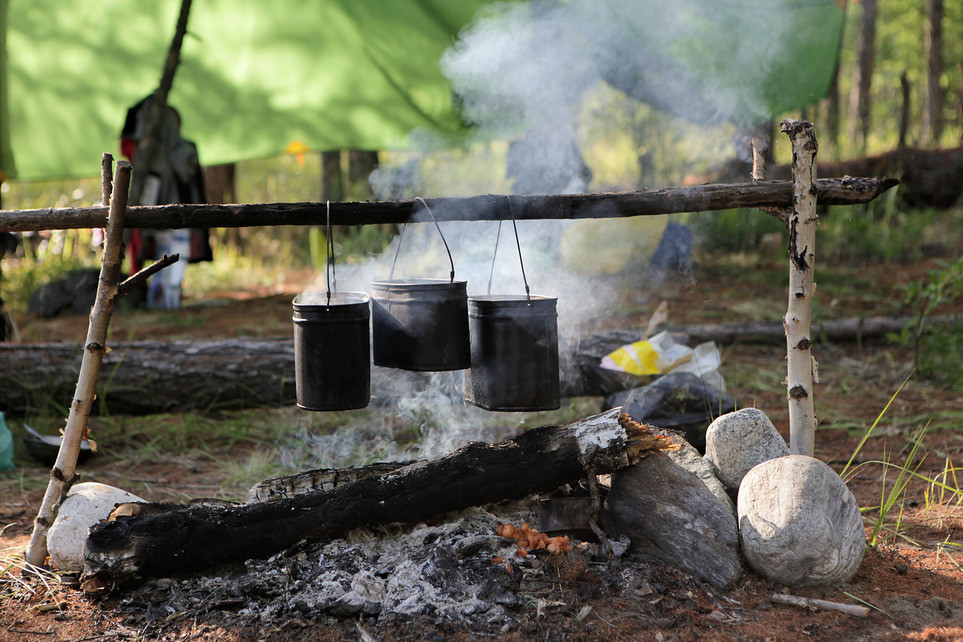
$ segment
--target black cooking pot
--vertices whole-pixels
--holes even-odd
[[[375,365],[415,371],[448,371],[468,368],[471,364],[468,315],[467,282],[436,279],[417,278],[373,282],[371,286],[373,341],[373,356]]]
[[[370,311],[368,294],[361,292],[345,292],[328,295],[324,292],[308,292],[297,296],[293,303],[297,405],[302,409],[319,411],[347,410],[367,407],[370,397],[370,336],[369,327]]]
[[[556,299],[542,296],[490,295],[469,298],[469,321],[471,340],[471,368],[466,378],[466,400],[479,407],[494,411],[536,411],[557,409],[560,405],[560,392]]]

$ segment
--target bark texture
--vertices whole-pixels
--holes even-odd
[[[505,195],[482,195],[465,198],[425,199],[438,221],[568,219],[617,218],[685,212],[710,211],[742,207],[786,207],[792,204],[792,183],[785,181],[759,181],[752,183],[714,184],[626,192],[559,195],[511,196],[511,208]],[[129,208],[124,220],[125,228],[178,229],[188,227],[236,227],[282,225],[326,225],[326,204],[322,202],[224,205],[177,204],[158,206],[137,206]],[[31,231],[104,227],[107,210],[101,207],[0,211],[0,231]],[[335,225],[402,224],[406,222],[431,222],[421,201],[351,202],[330,203],[331,223]],[[846,178],[822,179],[816,186],[822,205],[850,205],[868,203],[898,183],[894,178]]]
[[[295,403],[293,339],[287,338],[250,338],[188,341],[150,341],[115,344],[103,360],[109,374],[98,389],[98,397],[113,414],[139,414],[211,409],[291,405]],[[75,345],[0,343],[0,361],[6,365],[0,372],[0,404],[19,414],[47,403],[68,401],[76,382],[82,351]],[[780,321],[721,324],[704,324],[668,327],[673,333],[685,336],[690,346],[710,340],[722,345],[737,343],[784,344],[786,334]],[[832,342],[856,342],[883,338],[915,322],[915,317],[868,317],[821,321],[812,326],[813,335]],[[571,350],[571,363],[597,365],[601,357],[624,345],[638,340],[643,331],[639,328],[625,328],[583,337]],[[562,394],[567,397],[587,393],[582,378],[563,377]],[[963,316],[934,316],[933,324],[963,324]]]
[[[870,129],[871,101],[871,83],[874,67],[877,12],[877,0],[861,0],[861,13],[856,45],[857,53],[857,64],[854,68],[849,110],[850,128],[850,139],[854,141],[857,150],[861,152],[865,150],[868,133]]]
[[[814,448],[815,419],[813,397],[813,383],[818,380],[815,361],[812,356],[811,325],[812,303],[815,292],[814,281],[815,235],[818,219],[816,208],[815,171],[815,157],[818,147],[812,124],[808,122],[785,120],[781,127],[792,142],[793,156],[794,204],[789,220],[789,232],[790,278],[788,308],[784,320],[786,334],[788,370],[787,385],[789,403],[790,453],[813,456]]]
[[[115,180],[111,183],[104,177],[102,184],[103,196],[110,196],[110,212],[106,229],[102,262],[95,303],[92,310],[75,391],[70,406],[62,443],[50,475],[50,480],[36,518],[32,535],[25,554],[27,563],[42,567],[47,557],[46,534],[56,518],[59,508],[75,480],[75,470],[82,440],[87,437],[87,423],[95,397],[106,347],[108,326],[115,304],[121,265],[123,219],[131,177],[131,165],[121,160],[117,167]],[[105,155],[102,166],[102,176],[108,176],[112,157]]]

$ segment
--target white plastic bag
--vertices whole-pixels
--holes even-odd
[[[719,371],[721,364],[721,356],[714,342],[701,343],[693,349],[675,342],[668,331],[663,331],[649,338],[625,345],[602,358],[600,366],[606,369],[638,376],[659,375],[674,372],[688,372],[700,377],[708,384],[724,393],[724,382]]]

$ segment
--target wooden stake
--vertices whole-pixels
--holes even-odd
[[[123,224],[122,220],[126,206],[132,166],[125,161],[119,161],[112,187],[109,183],[111,156],[105,153],[103,160],[103,195],[111,197],[104,244],[102,264],[95,302],[91,314],[76,391],[70,409],[57,459],[50,473],[50,480],[37,516],[30,542],[26,551],[26,562],[41,567],[47,558],[46,534],[58,514],[60,506],[77,477],[75,470],[81,442],[87,435],[89,413],[96,396],[95,392],[106,347],[107,331],[114,304],[120,274]]]
[[[817,364],[811,353],[811,326],[812,304],[815,289],[814,274],[814,257],[815,235],[818,218],[816,208],[815,167],[814,160],[818,147],[811,122],[786,120],[781,123],[781,130],[789,136],[793,148],[792,165],[794,191],[792,212],[789,218],[790,281],[787,313],[784,318],[787,347],[788,374],[787,385],[789,408],[790,439],[789,448],[791,454],[814,455],[815,420],[813,397],[813,384],[818,381]]]

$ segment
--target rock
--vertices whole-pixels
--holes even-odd
[[[107,518],[118,503],[144,502],[145,500],[118,488],[95,482],[86,482],[74,485],[58,511],[58,515],[47,534],[47,545],[51,560],[60,569],[67,572],[78,572],[84,570],[84,551],[89,529],[93,525]]]
[[[678,465],[666,453],[660,452],[645,457],[637,464],[612,474],[612,484],[601,515],[603,528],[615,537],[626,535],[631,541],[630,553],[645,553],[686,570],[700,579],[720,588],[730,585],[743,574],[738,548],[739,540],[736,521],[728,506],[712,494],[700,478]]]
[[[736,505],[716,476],[714,469],[700,454],[696,449],[684,439],[673,432],[666,431],[672,442],[680,446],[679,450],[665,452],[673,462],[697,476],[715,496],[729,508],[735,519],[736,513]]]
[[[851,492],[838,475],[825,463],[805,455],[790,455],[762,463],[751,470],[745,477],[739,490],[737,508],[743,552],[751,567],[762,576],[786,586],[834,585],[849,582],[858,570],[865,548],[865,532],[857,503]]]
[[[710,424],[707,430],[705,459],[712,465],[720,482],[729,490],[737,490],[746,473],[760,463],[790,454],[787,445],[765,413],[755,408],[745,408],[719,417]]]

